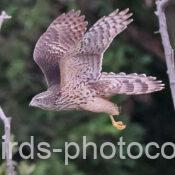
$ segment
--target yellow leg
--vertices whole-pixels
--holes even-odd
[[[119,130],[122,130],[126,128],[126,124],[125,126],[122,121],[115,121],[115,120],[111,114],[110,117],[110,118],[112,122],[112,125]]]

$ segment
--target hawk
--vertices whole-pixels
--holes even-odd
[[[42,71],[45,77],[48,87],[47,91],[41,93],[33,97],[32,101],[30,102],[30,106],[38,107],[47,110],[53,110],[57,111],[64,110],[85,110],[98,113],[107,113],[110,117],[114,126],[121,130],[125,128],[125,125],[120,121],[115,121],[113,117],[115,115],[119,115],[119,108],[108,99],[117,94],[125,94],[129,95],[138,94],[145,94],[161,90],[165,87],[161,80],[159,81],[154,77],[143,74],[108,73],[102,72],[102,62],[104,53],[114,38],[120,33],[127,28],[127,26],[134,20],[131,19],[132,13],[129,13],[129,9],[121,11],[117,10],[106,16],[103,17],[99,20],[86,32],[86,28],[88,23],[85,21],[85,17],[80,14],[80,11],[73,10],[56,18],[50,25],[46,31],[41,36],[37,42],[35,47],[33,56],[35,61]]]

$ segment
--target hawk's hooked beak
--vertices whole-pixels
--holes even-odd
[[[30,107],[34,107],[35,105],[34,100],[33,102],[33,98],[29,104]]]

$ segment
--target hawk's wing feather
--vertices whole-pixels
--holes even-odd
[[[103,54],[110,44],[114,38],[115,37],[125,29],[127,28],[128,24],[132,22],[133,20],[129,18],[132,16],[132,13],[128,13],[129,9],[124,10],[120,12],[119,12],[118,8],[108,16],[105,16],[96,22],[85,35],[82,42],[82,47],[80,52],[77,56],[81,58],[80,61],[85,63],[89,65],[92,69],[90,73],[90,79],[94,79],[97,80],[100,75],[102,62]]]
[[[120,12],[117,10],[113,12],[108,16],[102,18],[94,24],[94,26],[85,34],[87,22],[84,21],[84,16],[80,16],[80,12],[72,11],[66,14],[63,14],[53,21],[45,33],[41,36],[36,45],[34,52],[34,59],[39,66],[42,70],[46,78],[49,87],[54,84],[59,84],[61,79],[61,85],[70,84],[70,80],[74,86],[75,84],[82,82],[95,81],[99,78],[101,69],[101,65],[103,54],[110,44],[115,36],[125,29],[132,20],[133,19],[129,19],[132,14],[130,12],[128,15],[128,9]],[[59,73],[61,73],[61,78],[60,77]]]
[[[164,84],[160,81],[156,80],[156,77],[148,76],[147,76],[144,74],[135,74],[137,73],[129,74],[121,73],[117,74],[113,73],[102,73],[100,79],[95,83],[91,83],[90,85],[97,90],[101,96],[109,97],[118,94],[125,94],[129,95],[140,94],[152,93],[151,92],[159,91],[164,88]]]
[[[78,48],[86,30],[87,23],[88,22],[84,21],[84,16],[81,16],[79,11],[75,11],[73,10],[65,14],[63,14],[55,19],[50,25],[45,33],[41,36],[36,45],[34,51],[34,59],[44,74],[48,85],[50,87],[51,85],[60,83],[60,76],[59,65],[60,59],[67,59],[68,55],[70,55],[74,53],[77,49]],[[62,69],[61,66],[60,69]]]

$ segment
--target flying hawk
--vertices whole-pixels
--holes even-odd
[[[73,10],[56,18],[42,35],[39,39],[35,47],[33,56],[35,61],[44,74],[48,87],[47,91],[41,93],[35,96],[30,103],[30,106],[38,107],[47,110],[53,110],[57,111],[64,110],[85,110],[100,113],[107,113],[110,117],[114,126],[120,130],[125,128],[125,125],[120,121],[115,121],[113,117],[115,115],[119,115],[119,108],[109,100],[110,97],[119,94],[125,94],[129,95],[138,94],[145,94],[162,90],[164,86],[161,81],[157,81],[155,77],[149,76],[142,74],[108,73],[102,72],[102,62],[104,53],[114,38],[125,29],[134,20],[131,19],[132,13],[128,13],[129,9],[121,11],[116,10],[107,16],[103,17],[99,20],[86,32],[87,23],[84,16],[80,15],[80,11],[75,11]]]

